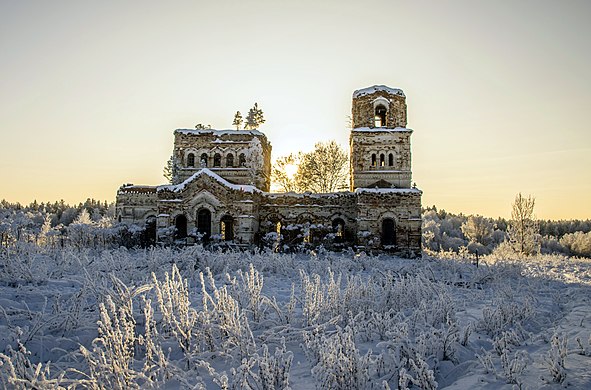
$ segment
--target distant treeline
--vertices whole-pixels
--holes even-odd
[[[501,244],[508,241],[509,220],[502,218],[492,218],[472,215],[456,214],[450,213],[442,209],[438,210],[436,206],[423,208],[423,247],[436,252],[443,251],[461,252],[465,248],[471,253],[488,254],[499,248],[503,248]],[[591,220],[537,220],[539,250],[543,253],[561,253],[569,255],[591,257]]]
[[[52,228],[59,225],[66,226],[70,225],[83,210],[86,210],[93,221],[98,221],[103,217],[114,217],[115,211],[115,203],[88,198],[85,202],[77,205],[69,205],[62,200],[54,202],[38,203],[36,200],[27,205],[22,205],[19,203],[11,203],[3,199],[0,202],[0,210],[9,210],[27,212],[32,214],[32,216],[40,225],[44,223],[45,215],[49,215]]]

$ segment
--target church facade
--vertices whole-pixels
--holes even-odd
[[[264,134],[257,130],[178,129],[174,131],[173,161],[176,168],[172,184],[154,186],[122,185],[117,192],[116,214],[119,221],[144,227],[156,243],[181,242],[190,244],[200,240],[226,241],[238,244],[273,244],[279,248],[297,245],[325,244],[387,250],[403,256],[413,257],[421,254],[421,191],[411,185],[411,129],[406,128],[407,120],[406,98],[402,90],[378,85],[354,91],[352,103],[352,129],[350,133],[350,191],[320,194],[312,193],[270,193],[271,159],[271,145]]]

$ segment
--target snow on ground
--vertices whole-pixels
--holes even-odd
[[[72,386],[96,388],[192,388],[281,389],[288,385],[293,389],[376,389],[417,388],[478,389],[591,388],[591,260],[550,256],[511,262],[487,258],[477,267],[462,259],[438,259],[427,256],[414,260],[350,253],[283,254],[239,252],[208,252],[197,246],[183,249],[117,250],[93,251],[86,249],[49,250],[33,247],[3,249],[0,258],[0,383],[7,388],[52,388]]]

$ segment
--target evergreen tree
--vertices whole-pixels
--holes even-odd
[[[245,129],[258,129],[260,125],[265,122],[263,111],[259,108],[256,102],[253,107],[250,109],[248,114],[246,118]]]
[[[168,183],[174,184],[177,174],[177,166],[173,157],[172,155],[167,161],[167,162],[163,170],[163,176],[170,182]]]
[[[241,111],[237,111],[234,117],[234,119],[232,125],[235,126],[236,126],[236,130],[240,130],[241,127],[243,123],[243,118],[240,112]]]

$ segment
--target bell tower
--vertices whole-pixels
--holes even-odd
[[[411,188],[411,157],[410,138],[413,130],[406,128],[407,120],[407,113],[406,98],[403,91],[382,85],[376,85],[371,87],[357,90],[353,93],[352,106],[352,128],[350,136],[350,153],[351,191],[360,188]]]

